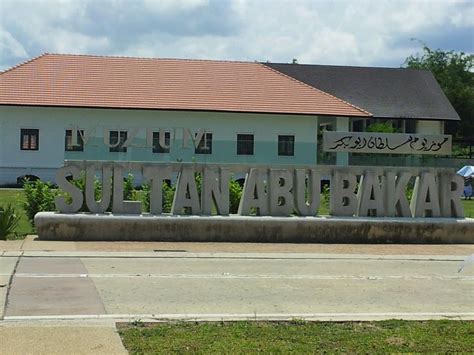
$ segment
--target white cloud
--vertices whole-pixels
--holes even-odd
[[[13,56],[20,58],[29,56],[27,52],[21,43],[14,38],[10,33],[4,30],[0,29],[0,53],[8,53]]]
[[[75,33],[58,29],[55,35],[51,40],[45,37],[41,38],[41,43],[49,43],[56,50],[54,51],[59,53],[80,54],[90,54],[99,51],[103,48],[108,48],[110,45],[108,38],[103,36],[97,37],[90,36],[79,33]],[[72,48],[71,44],[75,44]]]
[[[141,2],[128,0],[39,1],[29,0],[17,1],[3,0],[0,4],[0,65],[11,65],[42,52],[89,53],[138,56],[280,61],[288,62],[297,57],[301,63],[369,65],[399,65],[420,46],[409,38],[432,41],[428,45],[446,44],[452,47],[442,49],[455,49],[459,47],[468,52],[473,49],[474,1],[419,1],[397,0],[372,1],[254,0],[145,0]]]
[[[194,9],[208,5],[210,1],[204,0],[144,0],[143,3],[145,8],[157,12],[166,12],[171,13],[178,12],[184,10]]]

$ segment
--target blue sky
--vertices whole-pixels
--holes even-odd
[[[407,56],[421,51],[420,40],[435,48],[474,53],[474,0],[461,1],[435,0],[427,1],[377,0],[327,1],[305,0],[70,0],[0,0],[0,71],[44,52],[154,57],[215,59],[282,62],[290,62],[295,57],[301,63],[400,67]]]

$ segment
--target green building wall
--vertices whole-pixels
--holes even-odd
[[[316,164],[318,116],[267,114],[183,111],[164,111],[142,110],[29,107],[5,107],[0,107],[0,128],[2,138],[0,142],[0,168],[42,169],[58,168],[66,160],[158,161],[169,162],[203,162],[236,164],[240,163],[253,164]],[[182,129],[189,129],[194,134],[201,129],[213,134],[212,154],[195,154],[192,141],[186,149],[182,147]],[[169,153],[153,153],[151,147],[146,147],[146,129],[167,129],[177,134]],[[135,128],[139,132],[125,153],[109,152],[109,147],[104,144],[104,133],[105,129],[114,130],[125,130],[130,134]],[[83,152],[73,152],[65,151],[65,131],[77,127],[87,132],[94,131],[93,136],[85,145]],[[20,131],[23,128],[39,129],[39,151],[21,151],[20,146]],[[237,135],[239,134],[254,134],[254,155],[237,155]],[[278,135],[295,135],[294,156],[278,156]]]

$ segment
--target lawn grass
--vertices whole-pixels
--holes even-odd
[[[9,236],[9,239],[23,239],[26,235],[30,234],[34,234],[34,230],[28,220],[24,210],[23,205],[25,198],[24,193],[22,189],[0,189],[0,205],[7,205],[9,202],[13,206],[20,217],[19,224],[16,231],[17,236]]]
[[[256,322],[178,323],[118,324],[119,333],[126,348],[131,354],[190,353],[312,353],[317,352],[382,353],[405,352],[471,352],[474,347],[474,321],[441,320],[437,321],[412,321],[390,320],[377,322]]]
[[[468,218],[474,218],[474,199],[470,199],[472,200],[463,200],[463,202],[465,213],[465,217]]]

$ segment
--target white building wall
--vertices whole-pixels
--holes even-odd
[[[416,129],[417,133],[424,134],[443,134],[444,132],[444,122],[442,121],[419,120],[418,120],[417,123],[417,127]]]
[[[24,175],[35,175],[45,180],[54,181],[55,170],[63,165],[64,159],[128,160],[133,161],[184,161],[261,164],[315,164],[318,118],[314,116],[201,112],[133,110],[27,107],[2,106],[0,112],[0,185],[14,183],[17,177]],[[213,133],[213,155],[194,155],[194,149],[183,150],[178,147],[179,141],[169,154],[162,155],[152,154],[150,148],[136,149],[131,147],[127,153],[110,153],[102,141],[104,128],[130,131],[136,127],[141,128],[136,138],[144,142],[146,138],[146,128],[162,128],[181,127],[193,130],[204,129]],[[85,152],[64,152],[65,130],[77,127],[86,130],[96,129],[96,147],[86,145]],[[236,154],[236,133],[254,133],[255,147],[254,156],[242,156]],[[21,128],[32,129],[39,129],[39,151],[20,150],[20,132]],[[277,156],[277,138],[279,134],[295,135],[295,156]]]

